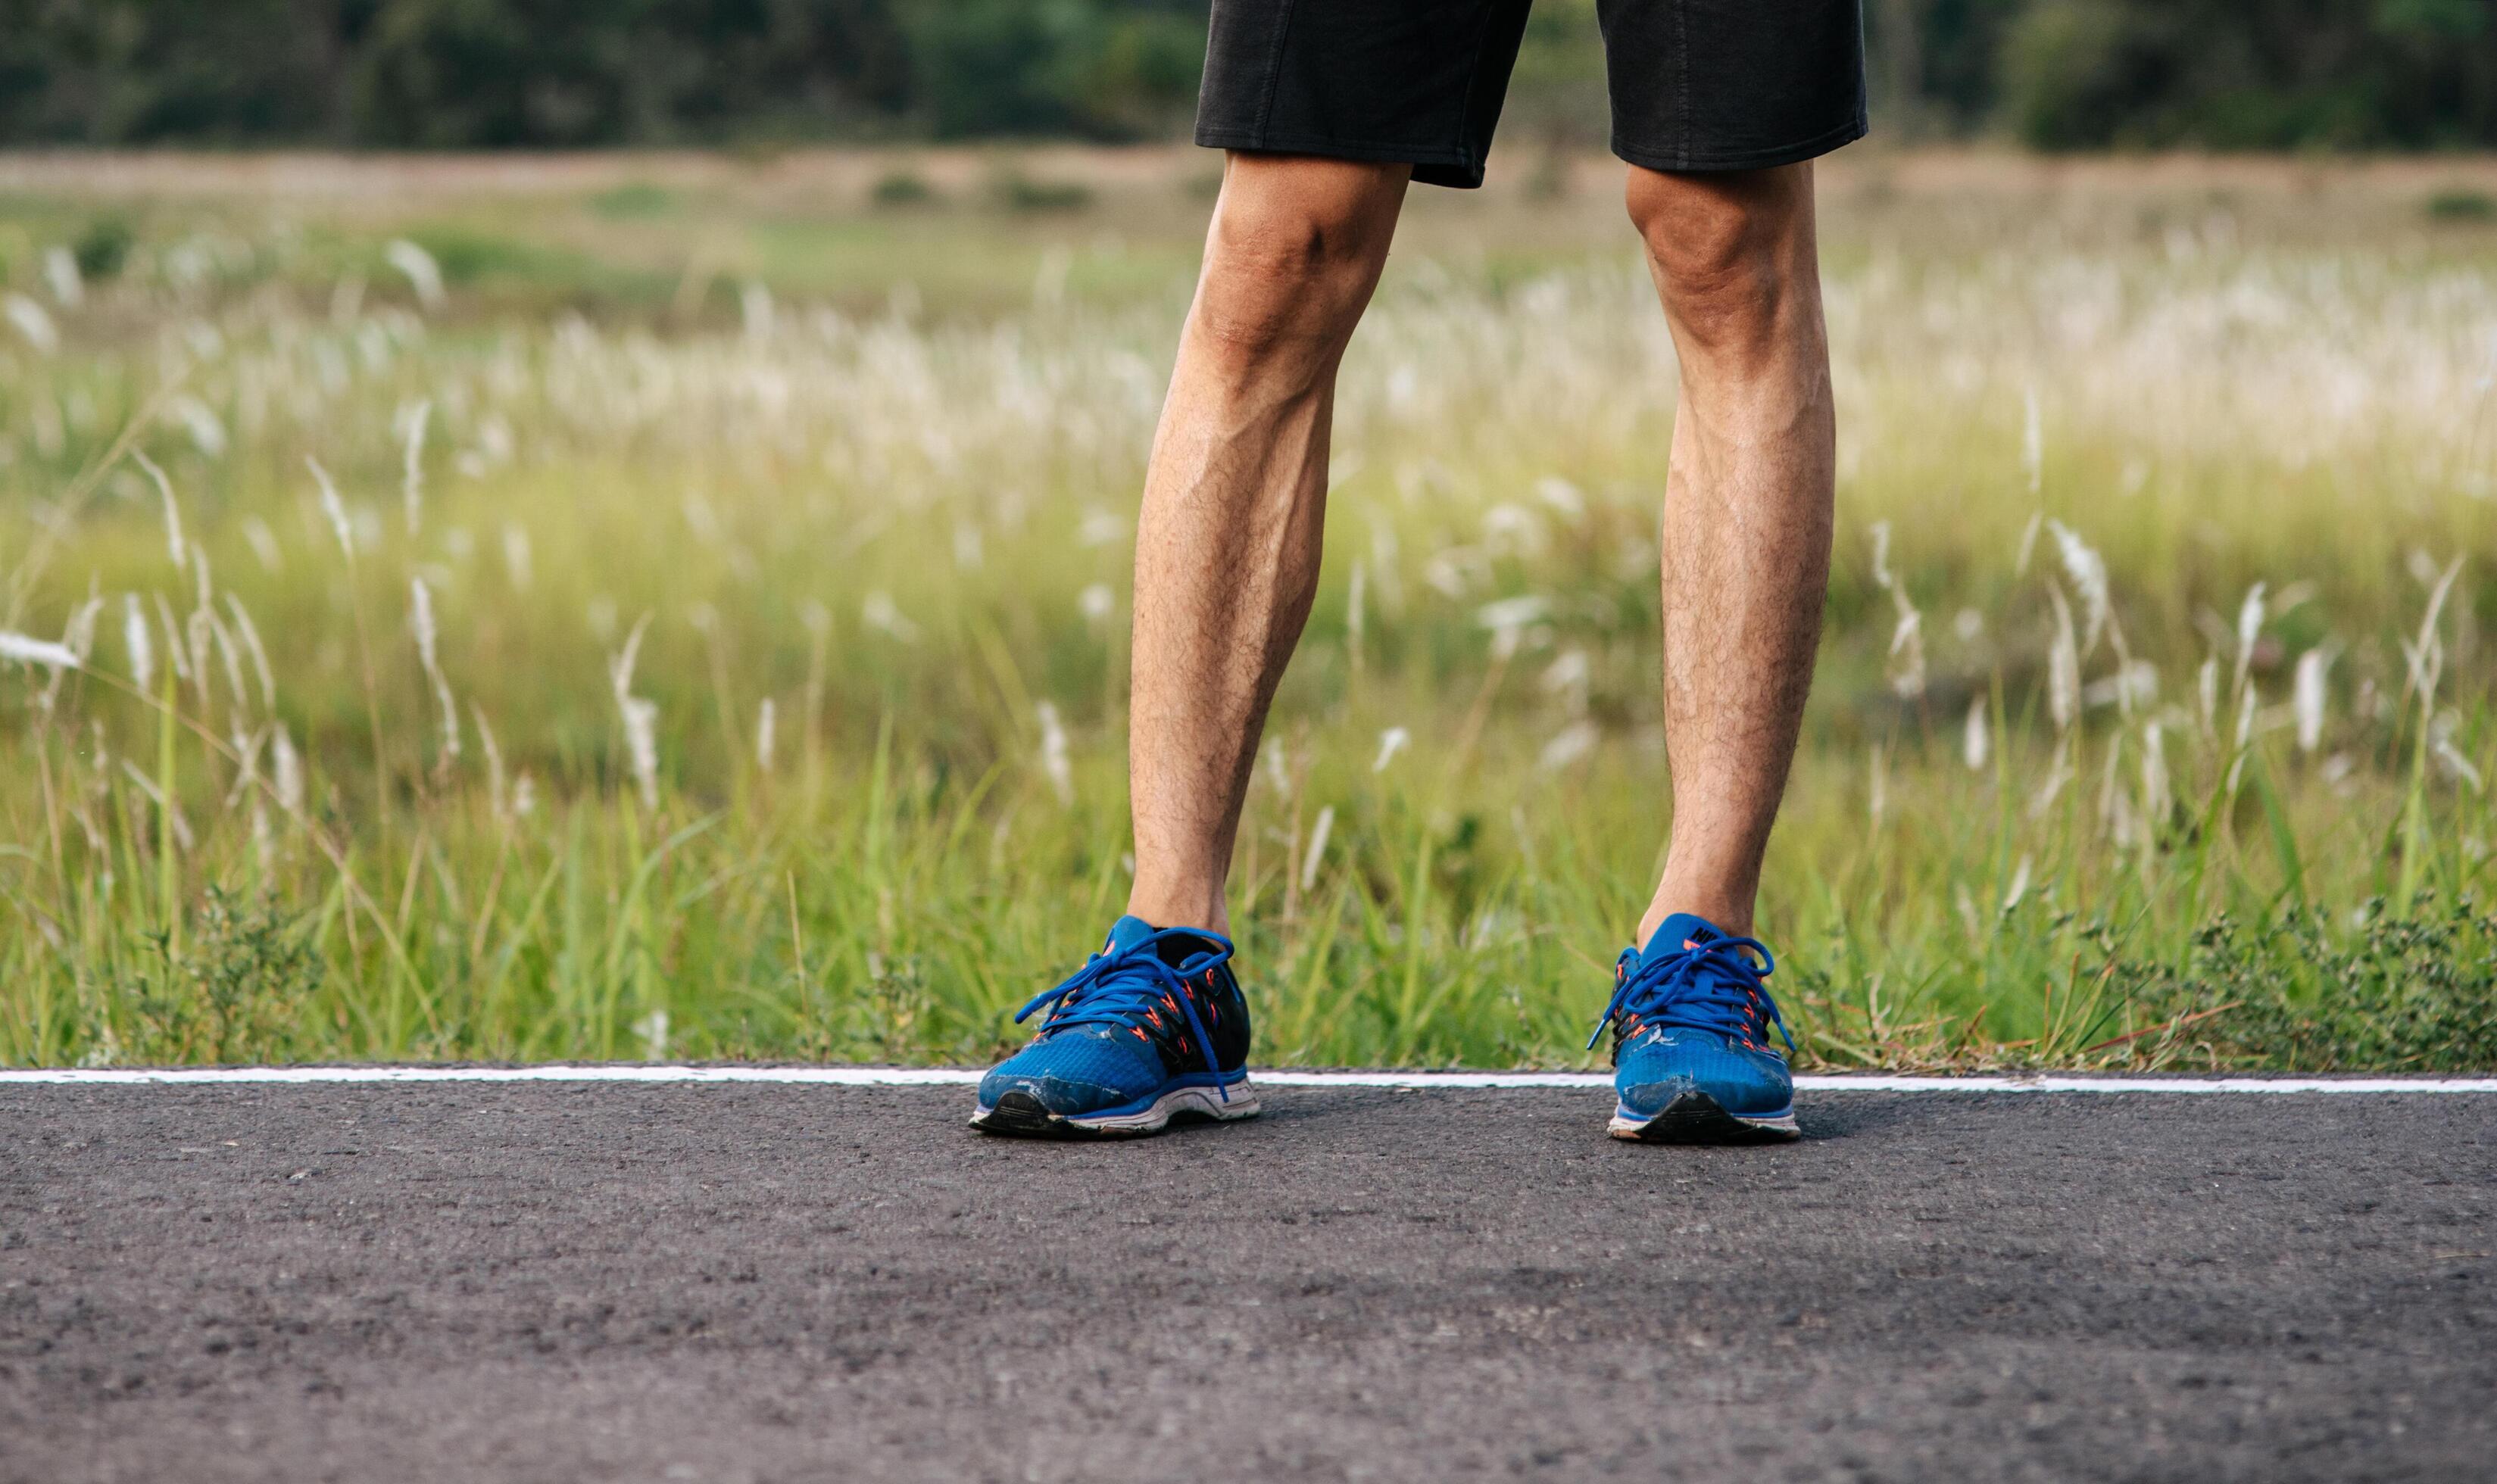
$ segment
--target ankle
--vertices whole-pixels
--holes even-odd
[[[1125,912],[1159,929],[1185,928],[1208,931],[1228,936],[1231,929],[1221,888],[1166,888],[1149,885],[1140,878],[1131,890]]]
[[[1665,919],[1679,912],[1698,916],[1726,934],[1734,936],[1751,936],[1754,930],[1754,908],[1748,897],[1739,898],[1723,892],[1674,890],[1659,892],[1639,923],[1635,943],[1643,949]]]

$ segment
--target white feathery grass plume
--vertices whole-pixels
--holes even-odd
[[[260,755],[269,739],[268,728],[259,728],[246,735],[237,732],[232,740],[238,756],[236,779],[222,805],[229,814],[238,803],[248,801],[248,828],[256,858],[265,869],[269,865],[273,855],[267,804],[260,779]]]
[[[184,628],[195,683],[204,710],[209,705],[210,662],[215,621],[209,564],[205,553],[194,547],[193,552],[197,592],[195,607],[185,619]]]
[[[1588,708],[1592,663],[1584,648],[1572,647],[1558,653],[1538,678],[1537,687],[1546,693],[1562,696],[1571,716],[1582,715]]]
[[[2075,777],[2072,760],[2073,735],[2068,732],[2059,736],[2045,779],[2032,798],[2028,813],[2032,819],[2042,818],[2053,805],[2063,790]]]
[[[644,1042],[646,1060],[655,1062],[666,1059],[668,1050],[670,1026],[670,1013],[664,1008],[654,1008],[635,1023],[634,1029]]]
[[[187,854],[195,848],[196,838],[186,817],[176,804],[169,799],[164,791],[130,760],[122,759],[122,767],[126,775],[156,807],[167,815],[176,845],[181,852]]]
[[[410,535],[416,534],[421,526],[423,503],[423,453],[432,407],[430,399],[417,401],[403,417],[404,439],[403,456],[402,495],[406,529]]]
[[[249,516],[240,522],[241,533],[266,571],[276,573],[283,567],[283,553],[274,532],[264,520],[257,516]]]
[[[1886,809],[1886,788],[1887,767],[1886,747],[1877,742],[1871,748],[1868,790],[1868,816],[1871,827],[1878,832],[1882,822]]]
[[[1542,502],[1571,521],[1583,519],[1587,509],[1586,497],[1578,488],[1567,480],[1558,476],[1546,476],[1536,481],[1535,493]]]
[[[2171,792],[2164,747],[2164,731],[2156,719],[2146,722],[2142,732],[2141,806],[2148,826],[2149,837],[2155,839],[2157,833],[2165,823],[2172,807]]]
[[[352,563],[355,557],[355,542],[352,523],[332,479],[317,458],[307,456],[305,461],[316,482],[321,507],[345,556]]]
[[[59,348],[59,334],[51,316],[35,300],[22,294],[12,292],[0,298],[0,311],[37,352],[48,356]]]
[[[1538,767],[1545,772],[1557,772],[1583,758],[1595,748],[1600,734],[1594,722],[1582,719],[1570,723],[1547,742],[1538,755]]]
[[[272,712],[275,708],[273,673],[255,624],[235,592],[227,591],[225,600],[236,630],[252,664],[261,691],[265,709]]]
[[[482,709],[471,701],[471,718],[478,732],[481,748],[486,758],[490,792],[490,809],[497,823],[509,821],[507,784],[503,759],[495,737]]]
[[[630,768],[645,809],[655,812],[658,806],[656,728],[657,709],[655,703],[631,694],[631,683],[640,647],[651,618],[646,613],[633,626],[620,652],[610,662],[611,684],[626,738]]]
[[[266,729],[258,729],[246,734],[237,729],[230,739],[237,756],[236,778],[223,802],[223,807],[229,811],[248,797],[256,809],[261,805],[255,791],[259,774],[259,755],[266,743],[268,735]]]
[[[2219,660],[2217,654],[2208,655],[2198,670],[2197,679],[2197,696],[2198,716],[2203,732],[2208,736],[2216,740],[2219,688]]]
[[[920,633],[919,626],[901,613],[889,593],[879,589],[868,593],[862,601],[862,617],[865,622],[902,643],[915,643]]]
[[[64,309],[76,309],[82,306],[84,300],[84,284],[76,257],[67,247],[55,245],[45,251],[43,263],[46,281],[55,300]]]
[[[743,331],[748,341],[761,341],[769,338],[774,331],[775,319],[775,308],[771,291],[760,282],[749,280],[742,288],[740,297]]]
[[[2325,680],[2329,657],[2322,647],[2308,649],[2299,657],[2293,677],[2292,701],[2297,744],[2301,752],[2312,753],[2320,746],[2325,716]]]
[[[2049,650],[2049,710],[2058,733],[2069,732],[2078,717],[2080,706],[2079,655],[2070,611],[2059,584],[2049,584],[2049,593],[2055,616],[2055,634]]]
[[[1962,757],[1966,767],[1973,772],[1980,772],[1987,766],[1990,750],[1990,739],[1986,698],[1979,696],[1972,698],[1964,725]]]
[[[2083,616],[2079,653],[2084,658],[2094,651],[2106,627],[2111,609],[2108,570],[2103,556],[2059,521],[2045,522],[2056,540],[2065,569],[2082,602]]]
[[[174,619],[172,609],[160,592],[151,595],[166,647],[166,653],[177,681],[188,683],[194,679],[187,655],[187,646],[180,627]]]
[[[2098,810],[2102,830],[2120,846],[2129,842],[2131,819],[2130,798],[2119,777],[2119,773],[2126,734],[2118,729],[2109,739],[2098,801]]]
[[[511,802],[513,818],[525,819],[533,814],[536,803],[534,782],[531,775],[524,770],[518,773],[513,779]]]
[[[1079,608],[1089,621],[1098,623],[1107,620],[1115,612],[1116,598],[1112,589],[1105,584],[1094,583],[1083,589],[1079,596]]]
[[[79,669],[79,661],[76,652],[64,644],[41,640],[14,631],[0,630],[0,660],[10,660],[60,670]]]
[[[443,731],[440,763],[446,767],[461,756],[461,739],[458,715],[446,679],[439,665],[436,620],[429,588],[421,577],[411,578],[411,625],[417,644],[421,664],[433,691]]]
[[[2042,429],[2039,398],[2036,387],[2032,385],[2024,388],[2023,404],[2022,464],[2029,493],[2035,498],[2042,492]]]
[[[2430,710],[2445,658],[2439,628],[2441,614],[2461,568],[2463,558],[2456,556],[2434,581],[2416,642],[2402,641],[2407,672],[2404,704],[2414,692],[2421,697],[2422,712]]]
[[[194,616],[195,621],[204,616],[216,653],[228,681],[234,709],[233,728],[239,729],[250,709],[251,704],[238,656],[240,647],[213,610],[203,610],[202,614]]]
[[[2043,519],[2041,512],[2035,512],[2024,525],[2017,547],[2014,570],[2015,577],[2025,577],[2031,565],[2039,537],[2042,528]]]
[[[133,459],[150,479],[159,492],[167,537],[169,557],[178,571],[188,565],[187,548],[175,495],[165,472],[141,450],[133,448],[130,453]]]
[[[1300,889],[1305,893],[1312,890],[1321,867],[1334,824],[1336,813],[1333,805],[1321,807],[1313,823],[1312,835],[1300,870]]]
[[[2260,707],[2259,688],[2249,682],[2239,696],[2233,734],[2229,748],[2230,762],[2224,787],[2230,796],[2234,795],[2240,783],[2248,756]]]
[[[2256,582],[2249,589],[2238,613],[2235,631],[2237,647],[2230,688],[2231,695],[2241,692],[2246,683],[2265,616],[2265,583]]]
[[[1892,526],[1885,521],[1874,522],[1870,529],[1875,584],[1892,597],[1896,619],[1888,650],[1890,660],[1889,679],[1895,693],[1908,700],[1922,695],[1927,682],[1920,616],[1887,564]]]
[[[2451,737],[2457,722],[2450,711],[2439,716],[2439,725],[2432,727],[2432,754],[2446,774],[2477,794],[2483,791],[2483,780],[2480,770],[2456,746]]]
[[[2447,773],[2458,781],[2463,782],[2476,794],[2483,791],[2483,780],[2479,769],[2455,748],[2451,740],[2439,740],[2434,748],[2434,755]]]
[[[1402,726],[1393,726],[1381,731],[1378,749],[1373,765],[1374,774],[1383,773],[1399,752],[1408,744],[1410,738],[1409,730]]]
[[[168,417],[181,425],[197,450],[209,458],[221,458],[229,447],[229,436],[223,423],[209,407],[196,396],[185,395],[173,397],[167,404]]]
[[[1293,796],[1293,783],[1282,745],[1279,739],[1268,738],[1261,749],[1259,760],[1266,772],[1269,782],[1279,796],[1287,801]]]
[[[1088,509],[1079,524],[1077,533],[1080,543],[1087,548],[1112,544],[1122,539],[1126,533],[1126,524],[1115,512],[1095,507]]]
[[[437,629],[428,586],[420,576],[411,579],[411,629],[418,647],[421,664],[429,676],[437,669]]]
[[[536,576],[529,562],[529,533],[525,526],[508,524],[503,527],[503,570],[512,578],[512,589],[517,592],[528,592],[530,581]]]
[[[1067,737],[1059,713],[1054,703],[1045,700],[1037,703],[1035,710],[1041,735],[1040,760],[1043,772],[1061,806],[1071,806],[1075,801]]]
[[[125,594],[125,612],[123,637],[128,661],[136,689],[152,696],[154,671],[153,650],[147,619],[137,593]]]
[[[1505,659],[1515,653],[1528,627],[1543,618],[1550,608],[1548,600],[1537,594],[1524,594],[1484,604],[1477,610],[1476,620],[1479,626],[1492,632],[1494,658]]]
[[[39,698],[39,705],[48,714],[53,710],[62,682],[71,670],[83,668],[92,651],[97,622],[105,605],[101,597],[91,596],[74,610],[66,624],[59,647],[69,654],[73,662],[69,667],[55,666]]]
[[[2014,910],[2025,898],[2031,880],[2033,866],[2031,857],[2025,854],[2017,862],[2012,879],[2006,893],[2001,908],[2002,913],[2007,914]]]
[[[774,700],[767,695],[759,703],[756,726],[756,759],[759,772],[767,776],[773,772],[775,741],[776,710]]]
[[[429,313],[438,309],[445,303],[446,295],[438,264],[430,254],[410,239],[397,238],[385,245],[384,256],[388,264],[407,278],[423,308]]]
[[[1894,693],[1905,699],[1913,699],[1923,694],[1928,679],[1921,632],[1921,615],[1907,599],[1902,586],[1893,586],[1891,593],[1898,613],[1888,652],[1892,662],[1890,679]]]
[[[98,621],[106,604],[100,596],[90,596],[73,613],[64,629],[62,644],[74,656],[82,668],[92,653]]]

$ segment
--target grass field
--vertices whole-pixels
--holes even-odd
[[[1124,898],[1123,652],[1132,508],[1211,191],[1210,155],[1154,152],[461,160],[0,159],[0,1058],[13,1063],[688,1057],[978,1061],[1018,1038],[1010,1011],[1073,966]],[[1824,231],[1842,432],[1840,548],[1817,694],[1762,904],[1787,1015],[1811,1065],[2497,1065],[2497,921],[2489,917],[2497,467],[2497,165],[1863,156],[1824,172]],[[1572,1066],[1654,875],[1667,820],[1657,690],[1655,522],[1674,398],[1674,360],[1603,164],[1520,152],[1481,194],[1421,192],[1344,376],[1324,593],[1278,707],[1241,845],[1233,903],[1265,1061]]]

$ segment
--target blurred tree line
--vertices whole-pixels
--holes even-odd
[[[1205,0],[0,0],[0,142],[493,147],[1015,136],[1141,140],[1184,130],[1202,56]],[[2410,147],[2497,145],[2497,26],[2492,0],[1866,0],[1878,124],[1892,139],[2007,135],[2044,148],[2140,145]],[[1604,93],[1592,0],[1538,0],[1510,101],[1510,122],[1551,142],[1600,142]]]

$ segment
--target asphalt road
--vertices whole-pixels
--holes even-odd
[[[2497,1467],[2497,1096],[1867,1095],[1808,1098],[1800,1145],[1737,1151],[1634,1147],[1603,1139],[1600,1093],[1272,1089],[1260,1121],[1116,1146],[986,1140],[960,1127],[964,1089],[455,1085],[446,1087],[0,1088],[0,1478],[34,1481],[1552,1478],[1799,1479],[2479,1479]]]

